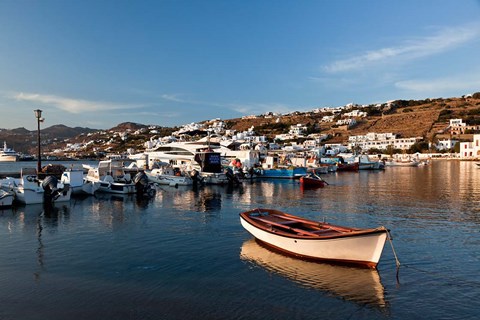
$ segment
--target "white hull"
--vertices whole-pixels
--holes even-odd
[[[330,239],[312,239],[310,238],[304,239],[296,237],[288,237],[279,235],[259,229],[246,221],[242,218],[240,218],[242,226],[257,239],[271,246],[291,254],[307,258],[343,262],[357,263],[376,266],[381,256],[387,235],[386,231],[382,232],[353,236],[338,237]]]
[[[8,148],[6,143],[4,140],[4,145],[3,149],[0,149],[0,162],[14,162],[18,161],[19,155],[12,149]]]
[[[14,193],[10,192],[4,191],[0,189],[0,207],[8,207],[12,205],[14,198]]]
[[[225,185],[229,183],[229,180],[225,173],[213,173],[201,172],[200,175],[204,184],[211,185]]]
[[[185,186],[192,185],[193,183],[192,179],[190,177],[180,176],[171,175],[153,174],[149,172],[145,172],[149,180],[150,181],[161,185],[178,186]]]
[[[61,178],[61,182],[65,184],[69,184],[72,190],[72,194],[86,194],[93,195],[100,187],[100,183],[91,182],[84,179],[83,169],[72,169],[64,172]]]
[[[155,183],[162,185],[166,185],[174,187],[179,186],[189,186],[193,184],[193,181],[191,177],[185,174],[181,175],[177,175],[173,174],[173,168],[165,168],[163,169],[154,169],[150,171],[145,171],[149,181]],[[170,175],[170,171],[172,171],[171,173]]]
[[[135,184],[131,183],[130,184],[118,183],[112,182],[114,183],[99,181],[97,182],[99,186],[98,191],[101,192],[119,194],[132,194],[136,192],[136,189]]]
[[[18,156],[10,155],[0,155],[0,162],[14,162],[18,161]]]
[[[415,161],[386,161],[385,164],[385,166],[394,167],[415,167],[419,166],[419,162]]]
[[[26,175],[18,179],[9,177],[1,181],[1,186],[3,190],[13,192],[15,201],[19,202],[23,204],[40,204],[44,203],[44,194],[45,192],[41,185],[40,181],[36,180],[36,176],[30,175]],[[53,202],[60,202],[69,201],[71,196],[72,191],[69,186],[64,189],[64,185],[60,183],[56,186],[60,189],[63,189],[59,195],[52,199]]]
[[[100,161],[98,167],[88,167],[88,172],[85,178],[85,182],[89,182],[98,185],[98,191],[100,192],[120,194],[129,194],[136,193],[136,187],[131,178],[130,174],[125,172],[122,162],[108,160],[106,161]],[[96,188],[96,186],[92,186],[92,188]]]

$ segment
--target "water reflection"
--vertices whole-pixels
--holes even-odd
[[[45,270],[45,249],[44,238],[45,232],[52,233],[57,232],[60,223],[65,225],[70,222],[70,209],[67,205],[61,204],[54,205],[50,204],[31,204],[33,205],[28,205],[11,208],[10,214],[7,216],[3,216],[10,220],[8,222],[9,230],[13,233],[16,228],[29,235],[32,235],[32,239],[36,239],[35,248],[36,267],[33,273],[35,281],[39,281],[41,273]],[[28,248],[21,248],[28,250]]]
[[[384,294],[384,288],[380,280],[380,276],[376,270],[333,265],[313,262],[292,258],[270,250],[256,242],[254,238],[244,242],[241,248],[240,258],[244,260],[252,262],[262,267],[271,272],[278,274],[304,286],[316,289],[347,300],[362,304],[377,306],[382,308],[386,306],[386,302]]]

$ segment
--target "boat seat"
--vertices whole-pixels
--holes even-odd
[[[333,233],[338,233],[340,232],[330,229],[321,229],[323,230],[318,230],[312,231],[310,232],[320,235],[326,235],[331,233],[335,234]]]
[[[280,221],[277,223],[279,223],[283,225],[289,225],[296,224],[299,222],[297,221]]]

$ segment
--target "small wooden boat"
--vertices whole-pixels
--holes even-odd
[[[311,188],[317,188],[317,187],[321,188],[325,186],[327,184],[325,180],[324,180],[316,174],[311,173],[304,176],[302,176],[299,181],[300,181],[301,186]]]
[[[298,257],[316,260],[327,260],[332,262],[353,264],[375,268],[379,262],[387,236],[388,230],[384,227],[365,229],[356,228],[333,225],[328,223],[309,220],[272,209],[257,208],[240,214],[240,219],[242,226],[258,240],[269,246]]]

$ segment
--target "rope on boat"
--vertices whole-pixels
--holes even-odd
[[[395,258],[396,264],[396,274],[397,282],[399,282],[399,273],[400,265],[401,265],[395,250],[393,244],[392,238],[390,232],[390,230],[384,227],[387,233],[387,237],[390,243],[392,250],[393,253]]]

